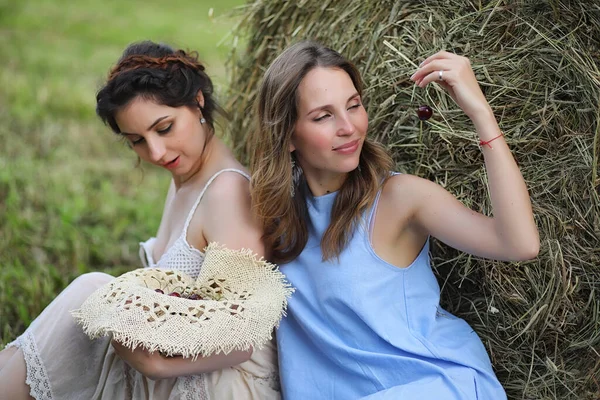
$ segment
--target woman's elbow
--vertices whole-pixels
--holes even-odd
[[[529,260],[534,259],[538,256],[540,249],[540,244],[539,237],[537,237],[533,240],[530,240],[520,244],[516,252],[514,261],[525,261]]]
[[[254,350],[255,349],[251,348],[250,349],[243,351],[240,352],[239,361],[240,365],[242,363],[250,360],[252,356]]]
[[[156,380],[164,379],[170,377],[157,370],[148,370],[141,373],[147,378],[153,381],[158,381]]]
[[[145,364],[143,370],[138,371],[147,378],[154,381],[171,377],[166,369],[162,368],[161,362],[154,362]]]

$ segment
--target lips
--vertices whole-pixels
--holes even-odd
[[[351,152],[355,150],[358,146],[360,139],[355,140],[347,143],[337,147],[333,147],[333,151],[346,152]]]
[[[179,163],[179,156],[177,157],[171,161],[166,163],[163,163],[162,166],[168,169],[172,169],[176,167]]]

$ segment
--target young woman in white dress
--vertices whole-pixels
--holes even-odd
[[[214,133],[214,113],[221,111],[214,100],[212,83],[194,54],[147,41],[130,45],[111,72],[107,82],[97,95],[97,114],[117,134],[123,136],[142,161],[170,170],[172,178],[157,236],[141,244],[140,253],[144,266],[181,270],[194,277],[199,273],[204,257],[201,250],[210,242],[217,242],[231,249],[250,249],[259,255],[265,254],[262,232],[251,214],[248,175],[229,149]],[[0,352],[0,399],[220,399],[279,399],[276,350],[272,341],[261,350],[238,351],[192,360],[178,357],[164,357],[157,352],[150,354],[141,348],[131,351],[106,337],[91,341],[75,323],[70,311],[78,308],[93,291],[113,279],[111,275],[95,272],[83,275],[72,282],[42,313],[22,335]]]

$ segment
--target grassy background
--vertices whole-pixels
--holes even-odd
[[[158,226],[169,179],[168,173],[150,168],[135,168],[136,158],[94,115],[95,93],[109,70],[127,44],[136,40],[150,39],[199,52],[216,84],[218,93],[222,93],[226,78],[224,62],[234,40],[228,33],[237,21],[229,13],[244,0],[202,0],[165,2],[157,0],[90,0],[83,2],[63,0],[0,0],[0,178],[0,347],[20,334],[48,303],[76,276],[87,271],[101,270],[116,274],[139,266],[138,242],[154,235]]]

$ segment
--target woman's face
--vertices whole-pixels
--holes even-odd
[[[360,154],[368,126],[368,116],[361,102],[361,98],[350,77],[343,69],[316,67],[305,76],[298,88],[297,118],[291,144],[290,151],[295,151],[296,157],[308,179],[312,178],[320,180],[345,174],[357,168]]]
[[[152,100],[137,97],[115,114],[115,119],[122,134],[129,142],[134,150],[142,160],[170,170],[173,175],[184,179],[194,174],[200,166],[208,131],[207,124],[200,124],[201,113],[199,109],[192,109],[184,106],[175,108],[158,104]]]

